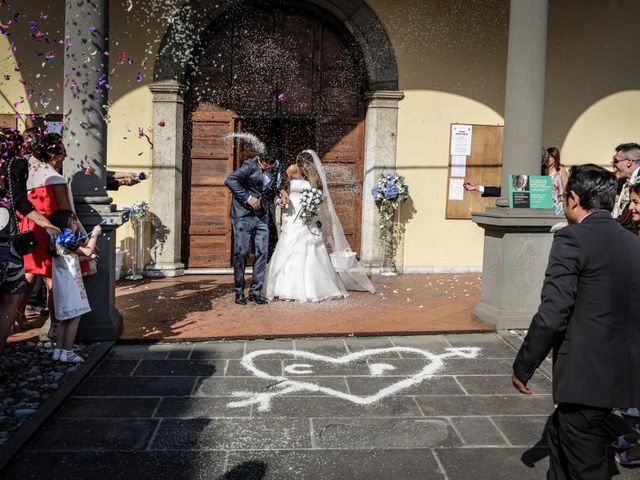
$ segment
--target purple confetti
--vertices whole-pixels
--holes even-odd
[[[142,80],[143,78],[141,73],[139,71],[136,78],[136,80],[138,83],[142,82]]]

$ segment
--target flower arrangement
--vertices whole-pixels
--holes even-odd
[[[375,185],[372,190],[372,194],[380,210],[379,237],[383,246],[388,247],[391,243],[391,232],[393,221],[393,217],[400,204],[409,198],[409,187],[406,185],[404,177],[393,173],[382,173],[379,177]]]
[[[149,206],[147,202],[143,201],[136,201],[129,209],[131,222],[135,224],[141,222],[146,219],[149,213]]]
[[[302,191],[302,197],[300,203],[300,208],[294,220],[301,218],[305,223],[309,223],[316,215],[320,206],[325,199],[321,190],[314,188],[304,188]]]

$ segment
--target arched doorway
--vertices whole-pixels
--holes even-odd
[[[383,253],[378,241],[378,213],[371,196],[367,194],[375,183],[378,173],[395,166],[397,134],[398,102],[405,96],[398,90],[398,75],[394,49],[377,15],[364,0],[337,2],[330,0],[220,0],[213,2],[186,0],[179,17],[169,26],[161,44],[154,66],[154,82],[149,86],[153,96],[153,124],[164,126],[153,130],[153,163],[151,171],[151,208],[154,214],[152,230],[151,262],[146,269],[147,276],[169,277],[183,274],[191,249],[186,242],[191,240],[185,229],[191,227],[190,210],[194,202],[206,203],[209,209],[227,209],[220,198],[195,197],[191,202],[192,143],[192,115],[195,111],[191,99],[185,104],[185,96],[194,74],[194,53],[207,37],[222,29],[224,16],[240,8],[247,12],[254,6],[270,5],[275,9],[293,8],[304,17],[311,15],[320,18],[342,38],[347,37],[347,45],[355,43],[364,63],[366,79],[366,113],[360,113],[360,127],[367,131],[364,141],[363,167],[356,171],[364,172],[362,177],[361,216],[353,210],[354,219],[360,223],[358,250],[362,264],[375,272],[382,264]],[[209,116],[218,129],[221,122],[231,131],[236,128],[228,118]],[[314,142],[318,150],[322,150],[317,121]],[[228,151],[227,161],[233,166],[235,152]],[[334,138],[344,138],[337,128]],[[293,108],[296,103],[287,101],[285,106]],[[200,135],[212,135],[203,130]],[[336,153],[347,148],[335,148]],[[285,79],[296,79],[292,74]],[[354,132],[346,125],[347,132]],[[207,159],[206,153],[200,160]],[[289,112],[292,118],[299,118]]]
[[[205,31],[194,54],[194,67],[190,73],[189,88],[185,99],[187,140],[185,148],[185,220],[183,230],[183,255],[189,268],[222,268],[231,266],[232,246],[232,230],[229,215],[231,195],[223,184],[224,178],[252,154],[224,136],[232,132],[249,132],[255,134],[267,144],[270,153],[288,165],[293,162],[297,153],[306,148],[314,148],[323,160],[338,213],[353,251],[360,251],[364,143],[365,93],[368,89],[363,57],[349,32],[318,9],[298,6],[246,4],[232,9]]]

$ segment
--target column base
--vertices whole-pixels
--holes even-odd
[[[145,276],[152,278],[168,278],[181,276],[185,275],[185,267],[183,263],[178,262],[174,263],[162,263],[150,264],[146,266],[145,271]]]
[[[473,213],[472,220],[485,230],[484,242],[483,277],[481,300],[472,310],[472,317],[501,329],[512,329],[528,328],[533,316],[537,311],[540,301],[540,295],[553,237],[550,231],[551,227],[565,218],[554,215],[552,210],[489,208],[485,213]]]

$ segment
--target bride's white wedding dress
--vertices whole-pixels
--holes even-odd
[[[289,193],[289,203],[283,210],[282,227],[275,250],[266,268],[264,294],[267,299],[275,298],[305,302],[315,302],[346,297],[348,294],[341,280],[333,267],[320,229],[315,226],[315,220],[308,224],[296,216],[298,212],[303,189],[312,187],[307,180],[295,178],[290,180]]]

